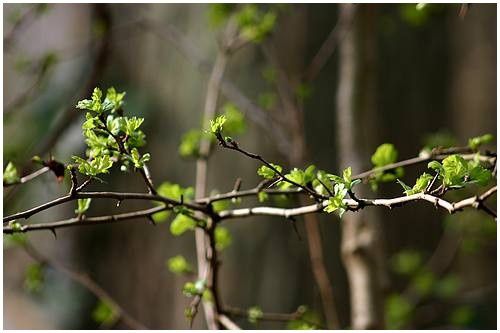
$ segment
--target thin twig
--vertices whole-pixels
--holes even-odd
[[[345,35],[345,29],[340,29],[339,27],[349,26],[353,24],[353,19],[344,16],[340,16],[337,22],[325,40],[309,65],[305,73],[304,78],[305,81],[309,82],[315,79],[320,72],[327,63],[334,53],[339,41],[343,36],[342,31]],[[349,21],[345,20],[349,19]]]
[[[142,217],[147,217],[159,212],[170,209],[166,206],[163,205],[158,207],[121,214],[104,216],[94,217],[82,217],[84,216],[54,222],[31,224],[23,225],[19,228],[15,228],[11,225],[4,226],[3,229],[4,234],[11,234],[17,232],[26,232],[36,230],[47,230],[52,231],[56,229],[64,228],[74,226],[83,226],[105,224],[116,223],[125,220],[136,219]]]
[[[282,180],[291,184],[303,190],[309,194],[314,198],[319,199],[326,199],[327,197],[314,191],[309,188],[298,183],[288,178],[280,171],[269,162],[259,155],[254,153],[249,152],[239,147],[239,145],[233,141],[232,144],[228,144],[222,137],[223,136],[218,132],[217,138],[221,146],[225,148],[239,152],[250,158],[255,159],[261,162],[276,173],[276,174],[280,176]]]
[[[108,293],[86,274],[69,269],[59,262],[55,260],[43,255],[28,242],[27,241],[22,245],[28,255],[41,264],[48,265],[54,269],[61,272],[74,281],[80,284],[101,300],[105,300],[113,309],[114,311],[124,323],[130,328],[140,330],[147,329],[147,327],[134,318],[119,305]]]
[[[246,96],[241,91],[234,83],[227,78],[222,78],[220,86],[220,90],[223,95],[237,105],[254,122],[273,136],[279,150],[285,154],[290,150],[291,146],[287,137],[281,127],[277,126],[273,120],[267,112],[254,103]],[[185,36],[173,25],[159,25],[152,22],[140,22],[140,27],[151,32],[156,36],[172,44],[176,50],[180,52],[188,62],[192,63],[202,74],[209,75],[212,67],[209,62],[204,59],[201,51]]]
[[[219,314],[218,316],[218,320],[226,329],[233,330],[241,330],[241,328],[237,325],[230,319],[225,315],[223,314]]]
[[[49,167],[44,167],[32,173],[20,178],[19,181],[11,183],[3,183],[3,186],[6,187],[22,184],[26,183],[47,172],[51,170],[50,169]]]

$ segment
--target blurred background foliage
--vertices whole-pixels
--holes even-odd
[[[193,130],[201,128],[207,78],[176,47],[147,27],[153,25],[160,31],[172,26],[192,43],[210,64],[214,61],[222,25],[232,5],[158,4],[8,4],[4,6],[4,67],[3,162],[13,161],[24,173],[34,167],[28,162],[35,153],[69,163],[71,155],[81,155],[85,149],[80,127],[85,115],[72,109],[81,96],[89,96],[93,85],[127,92],[125,111],[129,114],[146,118],[142,128],[147,135],[147,149],[152,155],[150,166],[155,184],[168,181],[184,187],[194,186],[194,162],[188,157],[200,136]],[[373,115],[358,115],[360,134],[366,156],[363,167],[369,169],[371,153],[383,142],[394,143],[401,159],[416,156],[422,147],[465,145],[469,137],[496,131],[496,4],[471,4],[464,15],[459,4],[383,5],[359,5],[356,25],[367,37],[361,42],[360,53],[370,59],[357,75],[374,77],[372,84],[361,88],[374,95]],[[469,211],[449,216],[426,205],[415,204],[391,211],[375,208],[381,217],[390,283],[385,291],[385,319],[387,328],[496,328],[496,223],[481,212]],[[29,239],[41,252],[93,277],[120,305],[150,329],[187,329],[183,309],[190,301],[181,292],[187,277],[176,273],[189,272],[196,261],[192,232],[176,238],[170,234],[168,223],[154,227],[142,220],[114,225],[60,230],[56,239],[48,232],[29,234]],[[237,17],[242,33],[254,43],[239,50],[230,60],[227,77],[264,109],[273,110],[279,100],[273,84],[277,70],[266,60],[261,45],[265,38],[275,45],[277,58],[294,85],[297,99],[304,105],[307,149],[311,164],[336,173],[341,169],[336,152],[335,98],[338,69],[336,52],[314,80],[306,84],[301,75],[337,21],[338,6],[334,4],[241,5]],[[290,225],[277,218],[257,217],[227,223],[220,236],[222,246],[221,291],[224,304],[250,309],[248,317],[236,322],[246,328],[307,328],[323,321],[319,295],[311,271],[306,241],[299,239]],[[4,328],[86,329],[101,327],[122,327],[112,307],[57,271],[39,266],[16,246],[12,237],[4,238]],[[321,216],[323,247],[342,328],[349,328],[349,288],[340,257],[340,229],[335,217]],[[210,162],[208,189],[229,192],[238,176],[248,188],[259,181],[255,163],[217,148]],[[4,215],[64,195],[69,185],[46,175],[27,186],[4,190]],[[246,133],[238,139],[245,146],[291,169],[268,134],[246,118]],[[141,179],[115,171],[105,178],[105,183],[91,185],[92,190],[144,191]],[[305,320],[286,323],[260,321],[260,312],[293,312],[301,305],[307,306]],[[37,221],[48,221],[72,216],[75,206],[70,204],[37,215]],[[94,201],[88,215],[108,214],[120,210],[115,202]],[[396,183],[380,185],[377,196],[401,195]],[[406,168],[405,178],[409,184],[419,173],[418,168]],[[235,106],[222,99],[220,112],[230,112]],[[126,210],[141,208],[141,203],[129,202]],[[204,328],[204,322],[198,317],[193,328]],[[298,219],[299,233],[304,233],[302,219]],[[59,135],[52,146],[53,132]]]

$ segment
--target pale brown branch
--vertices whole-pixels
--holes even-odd
[[[241,328],[237,325],[229,318],[225,315],[223,314],[219,314],[218,316],[218,320],[226,329],[233,330],[241,330]]]
[[[44,167],[40,169],[23,177],[20,178],[19,181],[11,183],[5,183],[4,181],[3,185],[4,187],[8,187],[12,186],[26,183],[36,178],[41,175],[45,174],[46,172],[50,171],[50,168],[48,167]]]
[[[296,320],[301,320],[317,327],[321,329],[325,329],[318,323],[312,322],[302,317],[305,312],[305,308],[301,306],[296,311],[289,313],[283,313],[263,312],[258,320],[265,321],[269,321],[286,322]],[[225,306],[222,312],[233,316],[243,317],[248,318],[248,310],[236,307],[230,306]]]
[[[465,208],[470,207],[478,209],[482,209],[480,203],[497,191],[497,187],[495,186],[490,189],[480,196],[473,196],[457,202],[450,202],[438,197],[429,194],[419,193],[408,196],[385,199],[362,199],[362,204],[358,201],[351,199],[344,199],[343,201],[348,210],[355,211],[370,206],[382,206],[391,209],[411,202],[420,201],[425,201],[431,203],[437,207],[440,207],[448,211],[448,213],[452,214]],[[221,220],[229,219],[239,217],[247,217],[255,215],[280,216],[286,218],[308,214],[322,211],[330,202],[326,200],[316,204],[294,208],[260,207],[245,208],[239,209],[221,211],[219,214]],[[496,218],[495,212],[493,216]],[[491,212],[485,211],[489,214]]]

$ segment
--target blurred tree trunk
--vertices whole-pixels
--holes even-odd
[[[452,72],[450,93],[451,101],[450,121],[453,131],[457,135],[459,142],[466,142],[468,138],[488,133],[496,134],[496,119],[494,111],[497,104],[495,92],[497,88],[496,75],[497,71],[496,62],[496,34],[490,31],[494,31],[497,17],[496,12],[496,5],[490,4],[480,6],[472,5],[463,19],[459,18],[455,13],[450,17],[451,43],[450,51]],[[459,255],[457,259],[457,266],[465,290],[477,290],[489,285],[495,280],[496,272],[496,248],[487,247],[488,243],[483,243],[480,250],[472,254]],[[481,220],[479,218],[472,220],[462,219],[468,224],[490,222]],[[463,216],[457,216],[457,220]]]
[[[451,108],[450,121],[455,132],[461,141],[465,140],[470,137],[480,135],[483,131],[496,132],[495,113],[490,112],[496,108],[496,34],[489,31],[494,31],[497,17],[495,4],[479,6],[472,5],[463,19],[453,14],[450,20],[451,32],[451,51],[450,49],[452,71],[451,84]]]
[[[373,63],[372,59],[363,56],[359,51],[359,45],[364,39],[359,37],[364,33],[371,33],[372,29],[358,29],[358,25],[370,15],[362,5],[340,4],[340,22],[350,22],[354,18],[354,25],[339,27],[344,30],[340,44],[339,67],[339,77],[337,95],[337,125],[340,168],[351,166],[354,173],[359,172],[363,168],[361,160],[363,142],[356,139],[361,136],[365,142],[371,140],[369,136],[373,131],[364,131],[364,120],[368,119],[367,112],[373,114],[374,95],[373,88],[369,85],[374,76],[362,76],[359,70],[365,69]],[[378,220],[372,211],[362,210],[355,213],[346,213],[342,220],[342,254],[348,277],[350,288],[351,310],[351,328],[356,329],[378,329],[383,328],[383,297],[382,293],[383,273],[381,239]],[[362,197],[367,193],[357,189],[356,194]],[[364,46],[368,49],[374,46],[374,43],[368,43]],[[365,101],[357,106],[355,100]],[[365,117],[361,118],[359,111],[363,111]]]

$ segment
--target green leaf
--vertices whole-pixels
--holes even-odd
[[[192,187],[182,188],[180,185],[168,182],[164,182],[157,188],[157,193],[161,196],[172,199],[177,201],[181,201],[181,196],[183,196],[184,201],[191,201],[194,197],[194,190]]]
[[[12,184],[17,182],[21,180],[20,179],[18,172],[16,168],[12,162],[9,162],[6,167],[3,174],[3,182],[6,184]]]
[[[411,275],[416,273],[420,268],[422,263],[422,259],[421,255],[417,251],[411,250],[405,250],[401,251],[392,257],[391,262],[391,266],[394,271],[399,274],[406,275]]]
[[[273,10],[269,10],[266,12],[259,10],[258,6],[254,4],[248,4],[243,6],[241,10],[236,13],[236,20],[241,32],[242,37],[256,43],[260,42],[273,30],[277,18],[277,14]]]
[[[469,163],[469,182],[473,183],[477,183],[482,186],[483,186],[487,185],[490,180],[492,179],[492,172],[484,168],[481,165],[477,165],[473,166],[473,164]]]
[[[215,241],[215,246],[218,251],[221,251],[228,247],[232,242],[232,237],[228,229],[224,227],[218,225],[215,229],[214,233]]]
[[[3,246],[4,250],[12,247],[19,246],[23,246],[27,243],[27,238],[26,234],[22,233],[15,233],[11,234],[4,234],[3,237]]]
[[[372,162],[375,167],[381,167],[396,162],[398,155],[397,151],[394,146],[393,144],[388,143],[384,143],[378,147],[373,155],[372,154],[371,160]]]
[[[418,273],[417,274],[413,279],[411,284],[412,284],[415,290],[422,296],[427,296],[431,293],[434,288],[436,280],[436,279],[433,273],[425,270]]]
[[[167,264],[168,268],[172,273],[177,274],[187,274],[192,272],[193,271],[191,266],[187,261],[182,255],[178,255],[168,259]]]
[[[142,156],[141,156],[136,148],[133,148],[130,155],[132,163],[133,163],[135,168],[143,168],[145,163],[150,160],[150,154],[148,153],[146,153]]]
[[[258,95],[258,104],[264,109],[269,110],[273,109],[276,105],[277,101],[277,96],[275,93],[271,92],[265,92]]]
[[[480,147],[478,146],[492,142],[494,139],[493,135],[489,134],[486,134],[481,136],[470,138],[468,141],[468,145],[471,149],[475,150]]]
[[[265,178],[266,179],[272,179],[276,177],[276,172],[272,169],[265,165],[263,165],[257,170],[257,174]],[[278,165],[271,163],[269,164],[273,166],[273,167],[281,173],[282,171],[282,167]]]
[[[86,99],[78,102],[76,106],[76,108],[81,109],[92,111],[98,113],[96,114],[101,114],[104,110],[103,105],[101,101],[102,97],[102,92],[97,86],[93,91],[92,95],[92,99],[90,100]]]
[[[166,210],[153,214],[152,217],[153,221],[157,224],[160,224],[166,221],[170,215],[170,211]],[[161,204],[163,203],[158,203]]]
[[[343,200],[344,200],[346,196],[348,191],[343,183],[338,183],[334,185],[334,196],[329,198],[329,202],[328,204],[324,209],[325,212],[331,213],[335,211],[338,211],[339,217],[342,217],[347,208]]]
[[[198,157],[199,153],[199,147],[202,136],[202,132],[196,129],[192,129],[184,134],[181,139],[181,142],[178,149],[179,155],[182,157]]]
[[[285,178],[294,182],[300,185],[305,185],[306,177],[305,172],[302,170],[297,168],[293,168],[290,173],[286,174]],[[287,183],[283,181],[284,188],[289,188],[287,187],[293,186],[289,183]]]
[[[470,306],[466,305],[462,305],[457,307],[453,310],[449,316],[449,320],[452,325],[460,327],[466,327],[470,324],[473,319],[474,315],[473,311]]]
[[[44,279],[44,273],[42,265],[38,263],[33,263],[35,264],[30,264],[27,268],[25,272],[24,289],[31,293],[38,293],[42,290]]]
[[[301,82],[295,89],[295,94],[297,98],[300,102],[304,102],[307,99],[312,95],[312,86],[309,84]]]
[[[397,180],[400,185],[404,188],[404,192],[407,196],[416,194],[424,192],[434,177],[431,174],[423,173],[416,181],[415,185],[411,188],[398,179]]]
[[[195,220],[183,214],[178,214],[175,219],[171,222],[170,227],[170,231],[174,236],[178,236],[189,230],[194,230],[197,224]]]
[[[318,329],[321,323],[319,315],[316,312],[309,310],[305,305],[300,305],[296,312],[300,314],[297,319],[292,320],[287,323],[287,329],[294,330],[313,330]]]
[[[268,200],[269,196],[266,192],[261,191],[259,192],[258,193],[258,198],[259,202],[264,202],[264,201]]]
[[[215,120],[210,120],[210,128],[212,133],[215,134],[219,133],[222,131],[223,127],[224,124],[227,120],[226,116],[222,115],[215,117]]]
[[[346,185],[351,183],[352,170],[351,167],[349,167],[343,170],[343,176],[344,184],[346,184]]]
[[[113,307],[109,302],[104,300],[100,300],[94,309],[92,313],[92,317],[95,322],[108,326],[110,326],[116,322],[119,318],[118,314]]]
[[[355,186],[361,183],[363,181],[360,179],[356,179],[352,181],[350,185],[350,189],[351,189]]]
[[[459,278],[455,275],[448,275],[443,278],[439,280],[436,284],[434,293],[439,297],[445,299],[449,299],[457,295],[457,293],[460,287],[460,282]]]
[[[191,297],[198,295],[202,295],[206,287],[205,281],[203,280],[198,280],[195,282],[187,282],[184,284],[183,291],[184,295]]]
[[[110,87],[107,91],[106,97],[105,99],[105,103],[109,103],[112,107],[111,112],[115,112],[122,107],[122,106],[124,102],[124,98],[126,94],[126,92],[118,93],[114,87]]]
[[[144,121],[144,118],[131,117],[133,118],[124,117],[124,132],[128,135],[130,136],[131,135],[139,128]]]
[[[75,209],[75,213],[79,215],[81,215],[83,214],[89,209],[92,198],[85,198],[83,199],[78,199],[77,202],[77,209]]]
[[[403,182],[401,180],[397,179],[397,182],[403,187],[404,193],[409,193],[407,192],[411,191],[411,187],[407,185]]]
[[[330,193],[328,192],[333,192],[333,185],[331,181],[330,182],[330,177],[334,176],[335,175],[330,175],[326,173],[326,172],[322,170],[318,170],[316,174],[316,178],[317,179],[313,180],[312,185],[315,191],[320,194],[324,195],[328,195]]]
[[[385,306],[385,312],[387,328],[390,329],[402,329],[410,320],[412,316],[413,311],[413,307],[411,303],[405,298],[401,296],[396,294],[392,294],[387,298]]]
[[[250,307],[247,311],[247,318],[250,323],[255,324],[263,317],[263,312],[261,308],[257,306],[252,306],[254,307]]]
[[[93,159],[89,162],[79,157],[75,156],[72,157],[78,165],[78,169],[80,173],[93,177],[101,173],[109,173],[108,169],[113,165],[113,163],[108,155],[104,155],[102,156],[98,156]]]
[[[86,120],[82,125],[82,129],[85,131],[90,130],[95,128],[100,121],[99,121],[98,117],[94,117],[91,113],[87,112],[86,115]]]
[[[311,165],[307,167],[304,172],[304,178],[303,180],[304,184],[307,184],[313,181],[316,177],[316,171],[315,173],[316,168],[315,165]]]
[[[459,155],[452,155],[445,158],[442,162],[444,172],[444,184],[447,186],[462,186],[465,181],[465,177],[468,173],[468,165],[464,158]]]
[[[432,161],[428,163],[428,168],[435,170],[435,171],[440,173],[444,173],[444,170],[442,164],[437,161]]]
[[[226,118],[224,125],[224,131],[229,135],[238,135],[244,133],[246,126],[244,116],[242,112],[232,103],[226,103],[223,107],[223,114]]]
[[[229,17],[234,7],[234,4],[223,3],[219,4],[214,3],[209,5],[208,14],[209,21],[210,25],[214,27],[218,27],[224,23]]]

